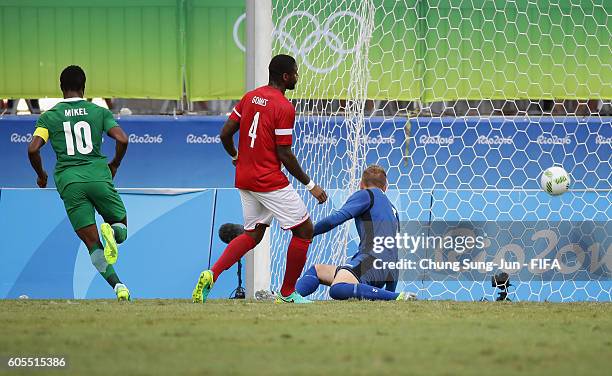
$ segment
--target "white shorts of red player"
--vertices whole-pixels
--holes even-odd
[[[286,187],[275,191],[267,192],[256,192],[239,189],[243,208],[244,226],[246,231],[254,230],[257,224],[261,224],[270,225],[272,218],[276,218],[282,229],[289,230],[305,222],[309,217],[306,206],[291,184]]]

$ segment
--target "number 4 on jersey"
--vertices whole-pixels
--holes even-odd
[[[254,117],[250,128],[249,129],[248,135],[251,139],[250,146],[252,149],[254,146],[255,140],[257,137],[256,133],[257,131],[258,123],[260,114],[261,113],[257,112]]]
[[[74,126],[74,133],[69,121],[63,122],[63,123],[63,124],[66,141],[67,155],[75,155],[75,142],[76,144],[76,148],[79,153],[83,155],[90,154],[93,150],[93,146],[91,134],[91,127],[86,121],[78,121]],[[74,134],[74,141],[73,138],[73,132]]]

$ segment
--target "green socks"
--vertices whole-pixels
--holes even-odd
[[[127,236],[127,227],[125,224],[121,223],[115,223],[111,225],[111,226],[114,232],[114,236],[117,243],[117,244],[121,244],[122,243],[126,240]]]
[[[114,288],[117,283],[121,283],[112,265],[108,264],[104,256],[104,252],[101,244],[98,244],[88,249],[92,263],[103,277],[108,282],[110,286]]]

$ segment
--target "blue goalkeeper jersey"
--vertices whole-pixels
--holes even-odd
[[[314,235],[316,236],[329,231],[348,220],[354,218],[357,231],[360,239],[359,248],[359,253],[373,254],[374,237],[395,237],[399,229],[399,218],[396,210],[382,190],[378,188],[360,190],[351,195],[344,205],[339,209],[328,216],[317,222],[314,228]],[[386,249],[385,255],[379,254],[375,254],[380,257],[391,260],[397,257],[397,251],[395,248],[391,249]]]

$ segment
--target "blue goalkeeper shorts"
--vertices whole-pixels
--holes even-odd
[[[390,291],[394,291],[397,284],[398,275],[397,270],[376,269],[374,266],[374,261],[378,258],[366,253],[357,253],[346,263],[336,268],[336,274],[343,269],[348,271],[354,275],[359,282],[378,288],[384,288]]]

